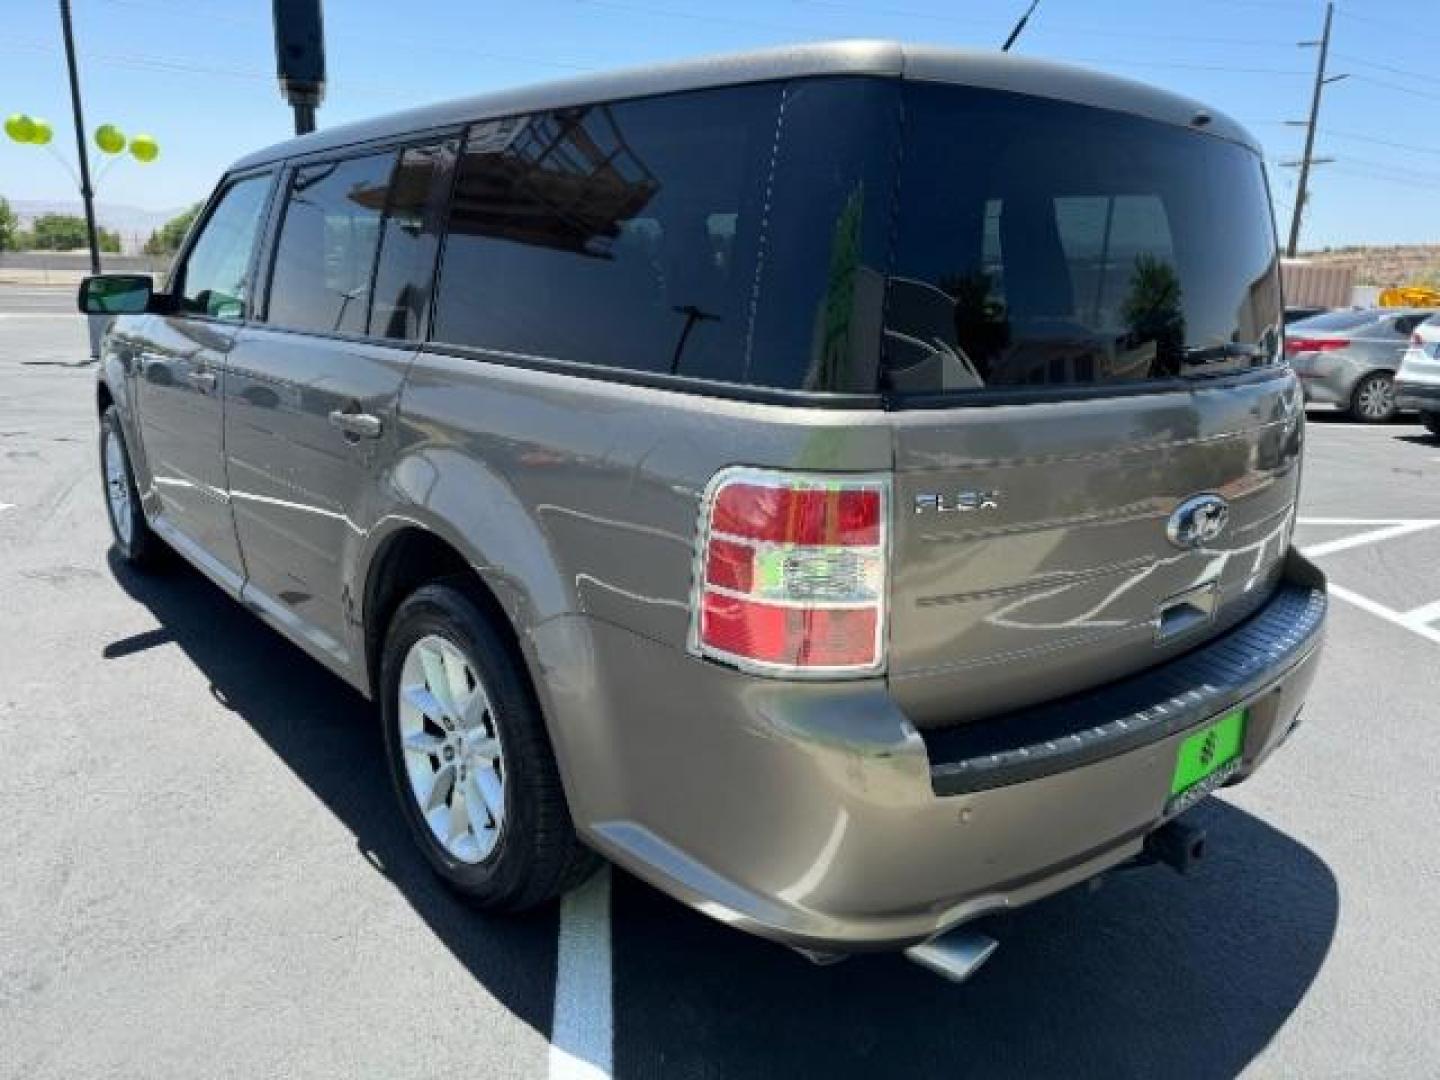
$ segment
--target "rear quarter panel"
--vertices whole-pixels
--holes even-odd
[[[861,472],[890,468],[892,449],[885,413],[867,410],[842,411],[750,403],[560,374],[426,351],[416,359],[402,397],[394,514],[428,521],[455,540],[496,590],[520,632],[558,614],[583,614],[680,648],[689,628],[692,563],[700,497],[709,478],[723,466],[747,465]]]

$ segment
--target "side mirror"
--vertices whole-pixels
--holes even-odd
[[[138,314],[153,310],[153,300],[155,296],[153,279],[148,275],[113,274],[86,277],[81,282],[78,294],[78,307],[81,312],[87,314]]]

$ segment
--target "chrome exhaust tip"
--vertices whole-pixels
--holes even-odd
[[[999,942],[980,932],[962,927],[942,935],[927,942],[907,948],[903,953],[907,958],[957,984],[965,982],[983,965],[998,948]]]

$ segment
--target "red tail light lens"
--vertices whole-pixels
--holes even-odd
[[[692,643],[695,652],[759,673],[785,676],[865,674],[883,670],[888,536],[888,479],[872,477],[834,477],[736,468],[723,471],[710,483],[700,528]]]
[[[1285,340],[1285,350],[1287,355],[1303,352],[1319,352],[1330,351],[1343,348],[1349,343],[1345,339],[1329,338],[1292,337]]]

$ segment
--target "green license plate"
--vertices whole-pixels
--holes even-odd
[[[1180,745],[1166,810],[1175,813],[1187,808],[1220,786],[1238,769],[1243,748],[1247,711],[1241,707],[1227,713],[1188,736]]]

